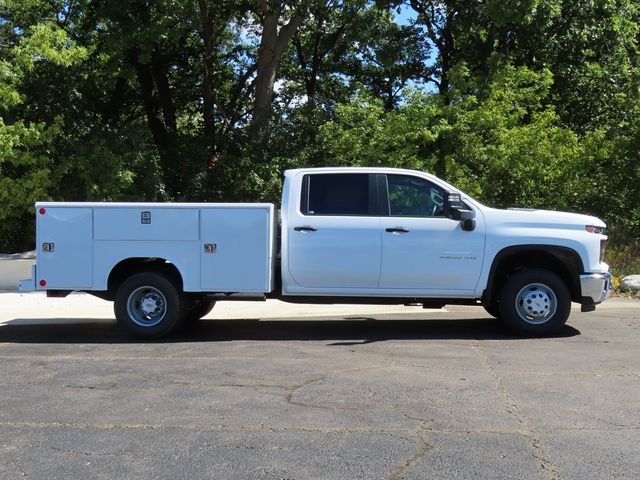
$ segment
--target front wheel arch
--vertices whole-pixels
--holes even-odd
[[[585,271],[581,257],[577,251],[568,247],[542,244],[523,244],[510,246],[502,249],[495,256],[491,265],[485,290],[482,295],[482,303],[493,310],[499,309],[500,294],[509,278],[520,270],[538,268],[548,270],[554,273],[563,280],[569,289],[572,301],[581,302],[581,290],[579,282],[579,274]]]

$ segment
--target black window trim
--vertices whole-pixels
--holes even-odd
[[[412,215],[402,216],[391,216],[390,211],[388,184],[388,174],[384,173],[365,173],[368,177],[369,199],[368,214],[308,214],[310,190],[309,192],[310,177],[313,175],[334,175],[359,174],[356,172],[323,172],[321,173],[310,173],[304,174],[302,181],[301,194],[301,199],[299,207],[301,215],[312,217],[334,216],[339,217],[370,217],[375,216],[379,217],[400,218],[419,218],[423,219],[436,218],[447,218],[444,214],[436,216],[416,216]],[[429,180],[419,176],[404,174],[389,174],[392,175],[409,177],[418,179],[441,190],[445,196],[447,191],[442,187]]]
[[[378,199],[377,212],[379,217],[390,217],[390,210],[388,192],[387,174],[376,174],[377,197]]]
[[[379,216],[378,187],[376,180],[376,174],[369,173],[347,172],[324,172],[320,173],[310,173],[304,174],[302,181],[301,194],[301,198],[299,208],[301,215],[311,217],[374,217]],[[368,181],[368,191],[369,197],[368,208],[369,214],[312,214],[308,213],[310,192],[309,185],[311,176],[320,175],[349,175],[347,174],[363,175],[367,175]]]
[[[390,212],[389,191],[388,174],[384,174],[380,177],[384,177],[382,180],[382,187],[377,190],[382,194],[380,202],[381,207],[380,212],[386,212],[382,215],[390,218],[410,218],[431,219],[447,218],[444,212],[440,215],[427,215],[429,216],[421,215],[391,215]],[[395,173],[389,175],[408,177],[419,179],[432,186],[442,190],[443,194],[443,198],[447,193],[446,189],[425,178],[413,175],[410,175],[402,173]],[[384,204],[381,203],[384,200]]]
[[[300,211],[303,215],[307,215],[309,202],[309,174],[304,174],[302,181],[301,194]]]

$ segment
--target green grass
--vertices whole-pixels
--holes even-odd
[[[609,245],[605,252],[605,258],[613,274],[619,277],[634,274],[640,274],[640,245],[636,244],[629,245]]]
[[[640,245],[637,241],[631,244],[621,245],[608,245],[605,254],[605,261],[609,264],[611,273],[614,275],[613,282],[615,293],[625,296],[632,296],[636,298],[640,298],[640,293],[632,295],[628,292],[624,292],[620,291],[620,279],[627,275],[636,274],[640,274]]]

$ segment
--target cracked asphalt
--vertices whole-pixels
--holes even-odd
[[[203,321],[165,341],[142,343],[125,336],[113,322],[111,304],[86,295],[73,295],[65,299],[48,299],[38,294],[0,293],[0,478],[64,479],[73,478],[199,479],[455,479],[459,478],[562,479],[638,479],[640,464],[640,300],[613,299],[587,315],[574,310],[565,329],[555,338],[531,339],[512,338],[479,307],[448,307],[442,311],[403,307],[285,305],[278,302],[221,304]]]

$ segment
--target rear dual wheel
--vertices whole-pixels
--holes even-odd
[[[186,321],[196,321],[202,318],[211,312],[216,302],[206,297],[202,296],[203,297],[197,297],[188,310],[186,317]]]
[[[126,329],[136,337],[150,339],[162,337],[177,329],[182,323],[185,317],[187,304],[184,295],[173,279],[161,273],[155,272],[142,272],[133,275],[125,280],[117,290],[114,303],[114,310],[117,321]]]

